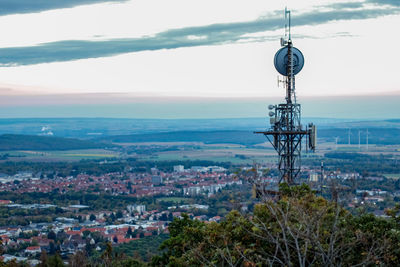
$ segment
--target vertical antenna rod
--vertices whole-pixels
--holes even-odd
[[[288,15],[288,20],[289,28],[288,26],[289,30],[289,35],[288,40],[291,41],[291,13],[289,9],[288,11],[285,7],[285,17],[287,13]]]
[[[351,145],[351,130],[349,127],[348,134],[348,145]]]

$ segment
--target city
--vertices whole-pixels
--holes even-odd
[[[35,173],[24,171],[19,172],[14,175],[2,175],[0,189],[0,211],[8,215],[0,217],[0,235],[4,252],[2,260],[6,262],[14,259],[18,262],[26,261],[33,265],[38,264],[43,251],[52,256],[57,250],[64,259],[79,251],[104,251],[106,242],[112,243],[116,247],[122,244],[145,238],[168,236],[168,225],[175,217],[180,218],[182,213],[188,214],[191,219],[207,222],[218,222],[227,215],[228,211],[239,208],[243,213],[251,212],[253,208],[260,200],[255,197],[253,179],[261,178],[263,184],[267,184],[271,188],[277,187],[279,176],[268,170],[278,167],[276,165],[262,166],[233,166],[229,169],[219,166],[193,166],[187,169],[182,165],[167,166],[172,171],[160,170],[154,166],[143,172],[137,172],[137,166],[129,166],[126,161],[99,161],[92,163],[100,165],[120,163],[124,171],[93,175],[79,173],[74,176],[60,176],[41,172]],[[309,184],[319,193],[330,199],[333,183],[339,192],[339,202],[351,210],[363,207],[378,216],[388,217],[384,210],[393,206],[400,198],[400,182],[376,173],[366,176],[358,172],[342,172],[329,166],[304,166],[301,175],[301,181]],[[118,197],[109,203],[102,203],[113,197]],[[56,195],[60,195],[58,202],[51,199]],[[225,209],[215,208],[216,201]],[[147,255],[140,255],[141,259],[149,260]],[[101,196],[99,201],[95,196]]]
[[[398,0],[246,1],[242,0],[198,1],[176,0],[3,0],[0,4],[0,150],[0,267],[84,267],[245,266],[400,266],[400,95],[398,73],[399,53],[383,53],[398,43],[397,26],[400,22],[400,4]]]

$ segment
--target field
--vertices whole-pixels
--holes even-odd
[[[87,149],[83,150],[76,150],[54,151],[25,151],[27,150],[19,151],[6,151],[2,152],[2,155],[8,154],[8,158],[4,160],[21,161],[74,161],[84,159],[103,159],[119,157],[119,153],[113,151],[102,149]]]
[[[138,156],[139,160],[161,161],[164,160],[209,160],[219,162],[224,162],[229,161],[235,164],[251,164],[255,162],[260,163],[265,163],[270,164],[277,163],[277,153],[268,142],[263,144],[260,144],[255,147],[247,147],[242,145],[228,144],[196,144],[196,149],[189,150],[185,149],[181,150],[162,152],[155,152],[149,155],[142,155]],[[303,147],[302,154],[303,158],[318,157],[322,157],[325,153],[334,152],[344,152],[359,153],[373,155],[389,155],[400,156],[399,149],[399,145],[392,145],[378,146],[371,143],[368,147],[368,151],[365,145],[358,146],[358,144],[347,145],[336,145],[331,142],[322,142],[317,144],[317,148],[315,152],[307,153]],[[172,144],[166,142],[163,146],[168,146]],[[151,143],[147,143],[146,145],[151,145]],[[161,143],[157,143],[159,146]]]
[[[268,142],[254,146],[247,146],[236,144],[206,144],[199,142],[147,142],[145,143],[132,143],[118,144],[122,146],[114,150],[98,149],[71,150],[57,151],[37,151],[31,150],[3,151],[0,155],[4,155],[2,161],[75,161],[83,159],[107,159],[132,157],[142,161],[197,160],[205,160],[217,162],[231,162],[234,164],[251,164],[255,163],[268,164],[273,164],[277,163],[277,153]],[[315,157],[322,157],[325,153],[332,152],[345,152],[360,153],[374,155],[384,154],[388,155],[400,156],[399,149],[400,145],[388,145],[384,146],[370,145],[367,150],[365,145],[360,147],[357,145],[336,145],[330,142],[322,142],[317,145],[316,153],[307,153],[303,147],[302,155],[304,158]],[[130,149],[135,153],[127,154],[125,149]],[[142,149],[145,148],[140,154],[138,150]]]
[[[396,180],[400,179],[400,173],[396,173],[398,174],[383,174],[383,176],[387,178]]]
[[[248,148],[242,145],[228,144],[216,144],[208,145],[200,143],[193,144],[189,143],[158,143],[151,143],[139,144],[146,146],[157,145],[163,147],[168,147],[174,145],[181,145],[187,147],[181,150],[157,152],[157,151],[145,154],[132,155],[139,160],[148,161],[179,160],[209,160],[217,162],[225,162],[229,161],[236,164],[252,164],[253,162],[264,163],[276,163],[276,153],[271,147],[259,148]],[[4,161],[74,161],[84,159],[100,159],[121,158],[124,153],[103,149],[87,149],[83,150],[48,151],[18,150],[20,151],[5,151],[1,154],[9,156]],[[187,149],[188,145],[193,145],[196,149]],[[125,146],[129,146],[133,144],[125,144]]]
[[[232,144],[215,144],[211,145],[201,144],[198,149],[188,150],[182,150],[162,152],[157,152],[150,155],[141,156],[137,159],[155,161],[166,160],[209,160],[217,162],[225,162],[229,161],[238,164],[250,164],[255,161],[261,163],[276,163],[275,151],[271,147],[261,148],[248,148],[244,146]]]

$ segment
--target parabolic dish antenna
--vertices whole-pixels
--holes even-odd
[[[288,47],[286,46],[278,50],[278,51],[275,55],[274,60],[274,64],[276,69],[281,75],[288,76],[287,70],[288,62]],[[300,50],[294,47],[292,47],[293,59],[293,75],[295,75],[299,73],[302,69],[304,65],[304,57]]]

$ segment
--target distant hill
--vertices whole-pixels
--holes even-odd
[[[15,150],[66,150],[83,149],[102,148],[106,145],[100,143],[96,143],[92,141],[82,140],[77,139],[47,136],[21,135],[5,134],[0,136],[0,151]]]
[[[233,143],[247,145],[252,145],[265,142],[266,138],[261,135],[254,135],[253,131],[269,129],[269,123],[267,118],[205,119],[123,119],[101,118],[35,118],[27,119],[0,119],[0,134],[6,134],[10,136],[27,135],[33,136],[28,147],[32,147],[34,143],[40,143],[40,149],[51,149],[55,147],[60,150],[82,148],[102,147],[97,141],[102,140],[110,142],[188,142],[221,143]],[[302,122],[304,126],[310,121],[318,126],[318,138],[326,141],[335,142],[335,137],[339,137],[338,142],[343,144],[348,142],[348,129],[351,129],[351,144],[358,143],[358,131],[361,130],[361,143],[366,143],[365,131],[369,129],[369,140],[371,144],[400,144],[400,119],[376,120],[367,120],[320,118],[303,118]],[[82,139],[52,140],[56,145],[44,145],[44,139],[34,139],[39,137],[48,138],[37,134],[43,133],[43,128],[49,128],[51,132],[60,137],[80,138]],[[23,145],[26,147],[26,140],[17,141],[7,140],[0,150],[5,150],[8,145],[12,144],[18,148]]]
[[[263,143],[267,141],[266,137],[261,134],[255,134],[251,131],[234,131],[224,130],[222,131],[181,131],[157,133],[152,133],[125,135],[109,136],[101,137],[97,140],[106,142],[125,143],[154,142],[202,142],[208,144],[228,143],[239,144],[248,146]],[[369,143],[374,144],[383,145],[400,144],[400,128],[372,128],[368,128],[369,138]],[[347,144],[348,140],[349,128],[319,128],[317,134],[319,141],[324,141],[335,142],[335,138],[338,137],[338,144]],[[351,144],[358,144],[358,133],[360,130],[360,144],[366,144],[366,134],[367,128],[350,128],[350,139]]]
[[[335,137],[338,137],[338,144],[348,144],[349,133],[350,131],[350,140],[351,144],[358,144],[359,140],[359,131],[360,133],[360,144],[366,144],[366,134],[368,130],[368,140],[369,144],[386,145],[395,145],[400,144],[400,128],[369,127],[364,128],[355,126],[355,127],[344,128],[340,128],[320,129],[317,134],[319,139],[322,139],[326,141],[335,142]]]
[[[84,138],[88,139],[103,136],[110,136],[167,132],[190,131],[245,131],[262,130],[269,127],[269,119],[266,117],[258,118],[238,118],[216,119],[131,119],[109,118],[14,118],[0,119],[0,134],[16,134],[37,135],[43,133],[42,128],[48,128],[56,136],[76,138]],[[302,121],[305,126],[308,122],[312,122],[320,128],[325,127],[340,127],[341,123],[351,122],[356,122],[361,120],[349,119],[317,118],[309,118],[305,117]]]
[[[146,134],[142,134],[124,135],[103,137],[98,140],[120,143],[147,142],[201,142],[209,144],[228,143],[240,144],[245,145],[252,145],[262,143],[268,141],[264,136],[259,134],[255,134],[249,131],[178,131],[176,132],[170,132]]]
[[[400,129],[400,119],[391,119],[389,120],[376,120],[362,121],[342,122],[332,123],[327,127],[330,128],[375,128],[396,129]]]

